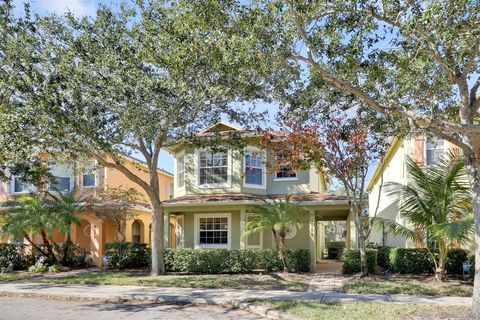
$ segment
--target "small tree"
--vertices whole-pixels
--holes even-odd
[[[431,166],[420,166],[410,158],[406,164],[411,181],[408,185],[392,182],[385,184],[388,194],[398,198],[400,214],[413,228],[407,227],[389,219],[377,218],[375,225],[381,228],[382,224],[391,232],[405,237],[424,246],[429,252],[435,268],[435,275],[438,280],[443,280],[445,271],[445,265],[448,252],[454,243],[461,243],[467,240],[473,231],[473,211],[471,193],[466,176],[464,160],[460,158],[458,152],[454,152],[441,159]],[[435,253],[434,249],[438,250],[438,260]],[[431,248],[432,241],[436,247]]]
[[[291,195],[287,195],[285,200],[279,200],[265,201],[262,205],[253,207],[249,212],[251,215],[246,226],[246,232],[241,236],[246,237],[249,235],[257,233],[263,230],[271,230],[278,250],[279,250],[279,257],[282,263],[284,272],[288,272],[288,268],[286,264],[287,255],[286,238],[288,228],[293,227],[298,228],[302,228],[305,222],[307,210],[298,203],[291,203]]]
[[[145,206],[145,200],[140,192],[133,188],[124,189],[120,188],[108,188],[103,190],[99,190],[94,196],[90,198],[87,207],[93,209],[95,216],[103,220],[111,220],[115,222],[117,233],[117,241],[121,242],[125,241],[126,221],[135,217],[135,214],[129,213],[129,210],[133,208],[136,205],[140,205],[141,200],[141,205]]]
[[[380,136],[374,134],[367,129],[359,118],[349,118],[345,116],[338,116],[328,115],[314,119],[310,119],[310,124],[290,122],[284,132],[275,136],[267,135],[262,144],[264,148],[271,149],[276,156],[271,167],[288,164],[294,169],[306,169],[312,167],[316,168],[321,172],[333,177],[342,183],[346,194],[350,200],[350,208],[357,233],[358,244],[360,251],[362,275],[368,275],[368,270],[366,266],[366,241],[370,228],[364,229],[367,197],[365,189],[369,168],[373,162],[380,159],[385,145]]]

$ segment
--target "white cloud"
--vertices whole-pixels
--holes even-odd
[[[96,1],[86,0],[33,0],[31,2],[33,7],[37,12],[41,12],[61,14],[70,11],[76,16],[94,15],[97,7]]]

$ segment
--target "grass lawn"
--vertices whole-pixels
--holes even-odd
[[[21,280],[30,278],[37,277],[41,275],[41,273],[30,273],[24,272],[18,273],[14,272],[16,273],[0,273],[0,282],[7,282]]]
[[[432,296],[457,296],[468,297],[472,296],[473,290],[473,286],[459,281],[452,281],[438,282],[431,278],[422,279],[400,278],[391,277],[387,279],[380,277],[367,277],[369,278],[357,279],[357,278],[345,280],[344,283],[344,290],[348,293],[360,293],[383,294],[385,293],[394,294],[427,295]]]
[[[314,301],[299,301],[291,300],[289,301],[257,301],[256,304],[265,306],[269,308],[285,312],[307,319],[344,320],[342,319],[357,320],[386,320],[409,319],[467,319],[469,315],[469,307],[465,306],[445,306],[418,304],[406,304],[371,302],[344,302],[331,304],[327,304]]]
[[[297,279],[291,279],[278,274],[257,274],[235,275],[226,274],[216,275],[167,275],[155,277],[148,276],[148,274],[140,272],[119,272],[110,271],[106,272],[95,272],[78,274],[55,278],[42,279],[41,282],[47,283],[68,284],[118,285],[134,285],[147,286],[170,287],[199,288],[222,288],[245,289],[272,290],[306,291],[308,288],[308,282]]]

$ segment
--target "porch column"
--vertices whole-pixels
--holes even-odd
[[[348,250],[353,249],[357,249],[357,234],[355,226],[354,218],[352,212],[350,211],[347,218],[346,227],[346,249]]]
[[[102,265],[102,258],[104,254],[103,227],[103,220],[97,219],[91,221],[90,226],[90,250],[91,254],[92,262],[99,267],[103,266]]]
[[[317,226],[316,222],[315,211],[310,209],[309,212],[309,246],[311,265],[311,271],[315,273],[316,265],[316,230]]]
[[[240,213],[240,249],[246,249],[247,247],[247,237],[243,237],[244,232],[245,234],[246,228],[246,218],[247,220],[246,210],[241,208]]]
[[[170,212],[168,211],[164,211],[164,247],[166,248],[170,248],[170,225]]]

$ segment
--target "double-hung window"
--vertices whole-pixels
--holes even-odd
[[[230,221],[231,217],[230,214],[197,214],[196,217],[196,247],[203,248],[230,248]]]
[[[257,152],[251,151],[246,151],[244,159],[244,183],[246,187],[260,188],[265,187],[265,171],[262,154]]]
[[[25,193],[34,192],[36,188],[32,185],[28,183],[24,182],[24,181],[21,177],[17,176],[13,176],[12,179],[12,193]]]
[[[85,164],[84,163],[82,178],[82,187],[85,188],[92,188],[96,186],[96,173],[95,162],[92,161]]]
[[[293,170],[293,168],[289,165],[283,162],[281,155],[280,157],[277,157],[277,161],[279,164],[279,168],[277,172],[276,173],[275,180],[296,180],[297,178],[297,172]]]
[[[53,180],[49,183],[49,191],[67,192],[73,190],[73,175],[72,168],[71,164],[55,164],[50,166],[50,171],[53,176]]]
[[[230,183],[229,170],[229,152],[223,152],[200,151],[199,154],[199,161],[198,176],[199,186],[225,186]]]
[[[177,172],[177,188],[181,189],[182,188],[185,186],[185,155],[183,154],[177,158],[177,168],[176,166]]]
[[[444,140],[437,138],[427,138],[426,143],[426,149],[425,156],[426,154],[425,163],[427,166],[433,164],[444,155]]]

